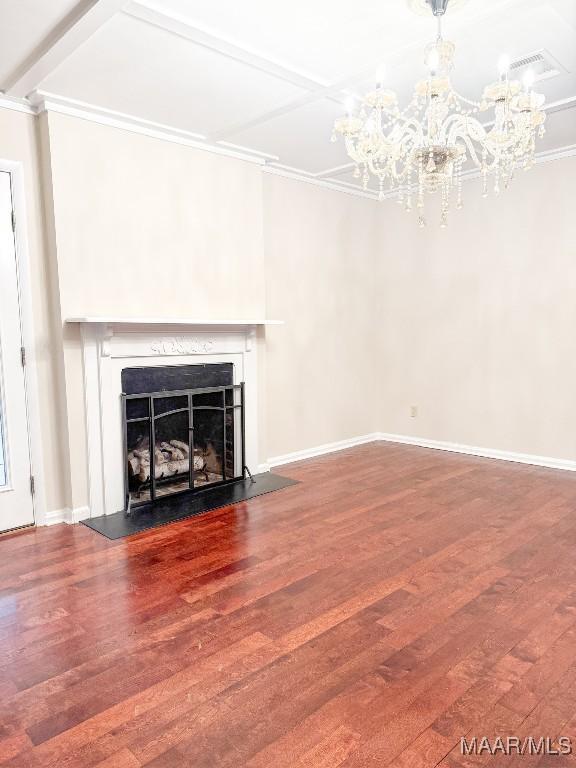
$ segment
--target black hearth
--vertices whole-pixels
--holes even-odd
[[[244,384],[233,384],[233,364],[212,364],[214,365],[156,366],[126,369],[122,372],[125,467],[126,510],[175,494],[192,493],[244,479],[246,474],[244,428]]]

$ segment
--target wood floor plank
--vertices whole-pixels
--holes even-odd
[[[301,482],[280,492],[117,541],[109,541],[83,526],[54,526],[0,539],[0,766],[12,768],[337,768],[362,768],[373,765],[406,768],[464,768],[481,765],[560,766],[549,757],[505,758],[460,754],[461,737],[511,735],[557,738],[564,732],[576,739],[576,479],[568,473],[380,442],[284,467],[284,473]]]

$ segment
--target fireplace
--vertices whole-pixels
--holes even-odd
[[[126,508],[127,467],[128,455],[124,425],[124,395],[142,395],[139,404],[128,405],[130,409],[144,408],[145,395],[157,393],[165,398],[168,392],[226,387],[244,383],[243,424],[238,426],[240,417],[236,416],[232,433],[227,429],[227,443],[234,437],[234,451],[226,454],[228,465],[234,459],[235,465],[226,468],[226,480],[216,480],[213,475],[224,474],[218,466],[224,455],[216,437],[211,439],[217,459],[204,457],[209,481],[226,483],[244,469],[237,464],[243,451],[245,455],[244,464],[256,473],[266,470],[259,457],[258,435],[259,395],[257,324],[243,323],[202,324],[184,320],[168,323],[153,319],[134,322],[85,318],[81,321],[85,395],[87,463],[89,507],[74,510],[74,520],[113,514]],[[137,484],[132,480],[133,503],[144,501],[151,490],[143,479]],[[186,446],[188,437],[176,416],[173,422],[167,415],[156,422],[162,425],[174,425]],[[200,485],[207,477],[199,468],[195,473],[192,493],[210,485]],[[159,496],[177,483],[174,477],[172,482],[160,482],[156,487],[158,503],[163,503]],[[197,426],[202,426],[201,419],[209,419],[209,409],[203,410],[194,410]],[[170,450],[179,447],[171,445],[167,459],[186,461]],[[208,405],[217,405],[215,393],[204,393],[204,399],[212,398]],[[160,431],[164,443],[180,438]],[[144,412],[130,412],[130,419],[150,415]],[[147,477],[135,463],[130,472]],[[240,398],[239,390],[235,389],[230,397]],[[198,446],[205,453],[208,448],[207,444]],[[202,405],[198,392],[195,403]],[[150,443],[140,446],[149,451]],[[204,495],[197,494],[196,498],[199,502]]]
[[[203,365],[174,365],[125,368],[122,372],[122,402],[125,496],[127,510],[173,494],[191,493],[243,479],[246,470],[244,424],[244,383],[234,384],[233,364],[229,363]]]

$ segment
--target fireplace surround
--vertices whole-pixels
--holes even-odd
[[[124,370],[138,368],[228,365],[231,372],[230,386],[244,385],[244,465],[256,472],[265,469],[258,458],[258,348],[263,340],[257,330],[267,322],[213,322],[145,320],[135,321],[110,318],[75,318],[68,321],[80,324],[82,343],[89,507],[80,519],[115,513],[125,508],[125,470],[126,456],[123,431],[122,374]],[[150,391],[161,391],[164,387],[154,387]]]

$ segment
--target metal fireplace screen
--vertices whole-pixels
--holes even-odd
[[[124,443],[126,460],[125,483],[127,508],[173,494],[193,491],[243,479],[245,470],[244,421],[244,383],[235,385],[130,394],[122,394],[124,425]]]

